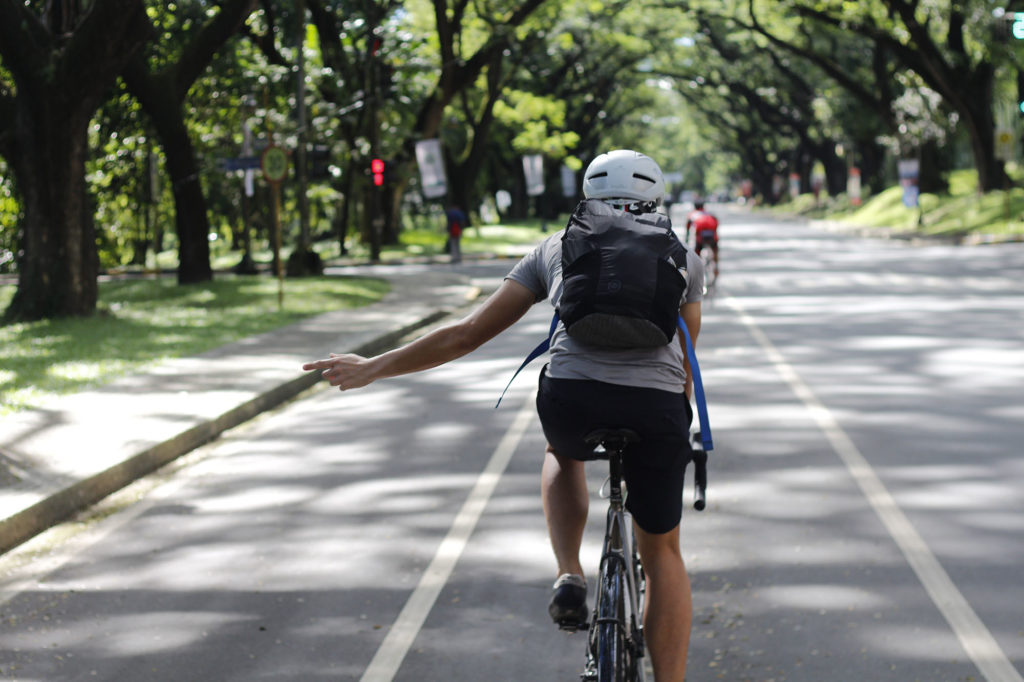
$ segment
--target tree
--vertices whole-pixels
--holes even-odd
[[[158,40],[148,50],[137,52],[124,69],[123,76],[129,90],[138,100],[150,118],[160,140],[173,190],[179,249],[178,281],[183,284],[212,280],[208,240],[209,220],[196,156],[186,123],[184,103],[191,87],[209,65],[216,53],[238,29],[255,5],[255,0],[223,0],[217,12],[211,15],[208,8],[183,6],[177,9],[182,16],[163,16]],[[183,24],[196,24],[183,43],[181,28]],[[197,17],[188,16],[189,10],[202,11]],[[166,55],[180,45],[174,58]]]
[[[415,145],[419,140],[439,137],[444,127],[446,111],[460,94],[476,87],[482,74],[488,74],[481,88],[480,110],[469,114],[485,140],[492,123],[495,89],[502,82],[501,63],[512,53],[514,44],[524,39],[520,32],[530,33],[531,27],[524,27],[532,15],[545,4],[546,0],[523,0],[507,4],[497,3],[493,6],[461,0],[450,3],[446,0],[432,0],[433,28],[436,35],[438,76],[420,103],[412,126],[406,131],[393,157],[393,165],[410,167],[415,160]],[[475,165],[482,162],[482,148],[469,141],[463,163],[469,162]],[[388,189],[392,194],[386,201],[395,206],[405,188],[403,183],[394,183]],[[397,217],[393,211],[389,217],[393,224]],[[450,189],[456,179],[449,178]],[[412,173],[407,171],[401,175],[407,177]]]
[[[8,319],[31,320],[60,316],[92,314],[97,302],[98,259],[92,206],[86,191],[85,163],[88,153],[88,128],[90,119],[128,60],[140,50],[150,33],[142,0],[95,0],[87,5],[79,0],[25,3],[21,0],[0,0],[0,58],[11,79],[5,83],[0,73],[0,152],[10,164],[23,205],[20,244],[24,256],[20,259],[18,289],[4,316]]]
[[[884,0],[880,2],[852,3],[833,0],[826,2],[807,2],[792,0],[785,5],[802,20],[825,27],[851,33],[886,49],[906,68],[915,72],[927,86],[939,94],[950,108],[958,114],[968,133],[978,174],[979,191],[987,191],[1002,188],[1006,181],[1004,165],[995,155],[993,95],[996,66],[993,48],[995,34],[990,3],[975,1],[941,3],[915,0]]]

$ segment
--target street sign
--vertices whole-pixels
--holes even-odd
[[[281,183],[287,175],[288,171],[288,156],[285,149],[277,145],[271,144],[263,152],[261,158],[261,167],[265,178],[268,182],[275,183]]]
[[[261,164],[261,157],[251,156],[232,158],[223,158],[219,160],[219,165],[221,169],[227,172],[242,170],[247,170],[260,168]]]
[[[1005,129],[996,129],[995,134],[995,155],[997,159],[1004,161],[1012,161],[1016,159],[1016,144],[1015,136],[1011,130]]]

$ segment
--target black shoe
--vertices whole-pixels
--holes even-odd
[[[564,574],[555,582],[548,609],[552,619],[562,629],[573,631],[587,628],[589,611],[586,603],[587,595],[586,581],[581,576],[570,574]]]

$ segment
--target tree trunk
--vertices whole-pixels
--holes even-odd
[[[996,158],[995,148],[994,120],[990,103],[974,102],[968,107],[970,114],[965,120],[970,136],[973,153],[978,175],[978,187],[981,192],[986,192],[1007,188],[1008,180],[1005,170],[1004,162]]]
[[[949,185],[944,173],[949,169],[950,165],[945,157],[936,140],[929,140],[921,146],[918,154],[919,164],[918,188],[921,193],[942,194],[948,193]]]
[[[200,181],[200,174],[193,147],[184,118],[182,101],[176,96],[172,78],[165,76],[147,76],[141,57],[125,69],[124,78],[129,90],[139,101],[150,117],[165,155],[165,168],[170,178],[175,205],[175,221],[179,244],[178,283],[183,284],[210,281],[213,275],[210,263],[208,235],[210,231],[205,197]]]
[[[22,227],[24,257],[20,264],[18,289],[6,313],[8,319],[31,320],[65,316],[87,316],[95,310],[98,295],[97,278],[99,268],[95,229],[86,190],[85,161],[87,154],[87,133],[93,102],[79,103],[73,112],[53,103],[60,99],[48,91],[30,102],[27,97],[20,98],[15,127],[18,131],[12,163],[24,201],[24,221]]]
[[[178,284],[186,284],[210,281],[213,277],[210,259],[208,235],[210,231],[205,196],[200,183],[199,172],[193,147],[183,117],[178,111],[164,116],[152,116],[166,156],[166,167],[172,182],[172,188],[175,204],[175,216],[179,245]]]
[[[145,42],[149,27],[143,4],[137,0],[94,0],[86,11],[75,5],[48,5],[40,14],[24,3],[0,0],[0,56],[17,85],[16,94],[0,93],[5,106],[0,107],[0,126],[11,126],[3,145],[23,199],[24,217],[21,226],[21,250],[18,288],[4,316],[8,319],[29,320],[94,313],[97,300],[98,257],[92,207],[87,194],[84,163],[88,155],[88,127],[94,111],[124,65]]]

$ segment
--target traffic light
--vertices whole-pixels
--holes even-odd
[[[368,42],[368,51],[370,57],[378,57],[383,46],[383,38],[379,35],[373,35]]]
[[[378,187],[384,186],[385,161],[378,158],[371,159],[371,170],[373,177],[373,184]]]

